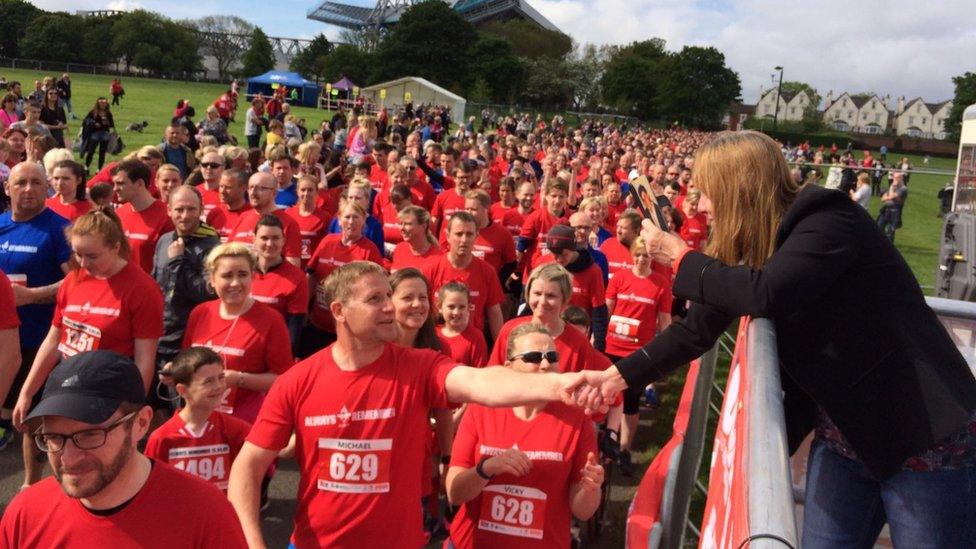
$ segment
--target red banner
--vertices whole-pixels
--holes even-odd
[[[714,441],[707,499],[704,513],[699,547],[703,549],[736,549],[749,535],[747,487],[747,446],[749,377],[746,356],[748,319],[742,318],[726,387],[724,400]]]
[[[626,526],[626,545],[628,549],[646,549],[651,531],[661,520],[661,504],[667,476],[674,451],[683,443],[689,419],[695,385],[699,369],[699,361],[695,360],[690,365],[679,404],[673,424],[673,436],[656,456],[644,474],[629,508]]]

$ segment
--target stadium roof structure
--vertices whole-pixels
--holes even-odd
[[[327,0],[307,12],[307,18],[349,29],[358,30],[369,28],[387,28],[396,24],[403,12],[419,0],[377,0],[373,7],[356,5]],[[468,21],[477,24],[497,20],[520,19],[531,21],[543,28],[554,31],[560,31],[557,27],[529,4],[527,0],[444,0]]]

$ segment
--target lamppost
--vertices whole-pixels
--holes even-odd
[[[778,109],[781,98],[781,93],[783,78],[783,66],[777,66],[773,69],[779,71],[779,81],[777,89],[776,99],[774,113],[774,121],[773,130],[776,131],[778,124]]]

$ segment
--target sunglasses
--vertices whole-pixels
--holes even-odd
[[[559,355],[558,351],[548,351],[544,352],[538,351],[531,351],[512,356],[509,360],[516,360],[520,359],[528,363],[539,364],[544,359],[552,364],[558,363]]]
[[[205,168],[214,169],[220,168],[224,166],[222,163],[200,163],[201,167]]]

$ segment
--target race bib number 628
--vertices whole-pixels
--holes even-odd
[[[543,539],[547,497],[545,493],[535,488],[512,485],[487,485],[482,493],[482,507],[478,525],[479,529],[512,536],[536,539]]]
[[[320,438],[318,444],[320,452],[320,470],[317,485],[320,490],[343,493],[385,493],[390,491],[390,465],[392,445],[392,439],[377,439],[365,440]]]

